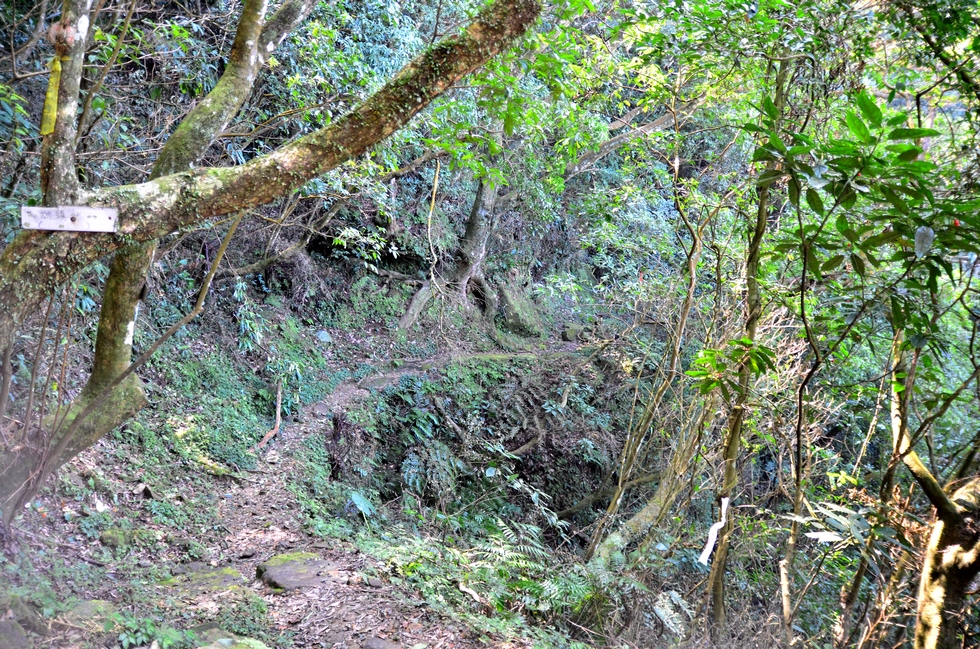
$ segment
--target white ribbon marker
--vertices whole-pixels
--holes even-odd
[[[726,523],[729,498],[726,497],[721,499],[721,520],[713,525],[709,530],[707,543],[699,558],[699,562],[708,566],[708,560],[715,545],[719,531],[723,528]]]

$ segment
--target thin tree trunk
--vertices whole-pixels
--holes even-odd
[[[752,344],[756,341],[758,327],[762,314],[762,303],[758,277],[762,245],[769,216],[770,192],[768,185],[758,187],[757,194],[758,203],[752,235],[747,249],[745,270],[746,282],[746,314],[744,337]],[[743,425],[747,413],[751,374],[750,364],[746,361],[741,364],[738,375],[738,391],[730,414],[729,425],[723,447],[723,458],[724,466],[722,484],[717,495],[719,503],[726,499],[731,503],[737,483],[737,464]],[[737,509],[730,506],[729,515],[720,531],[709,577],[709,590],[711,597],[709,630],[713,640],[718,642],[726,627],[725,596],[725,574],[731,535],[734,528]],[[780,60],[775,87],[775,103],[777,114],[774,128],[778,131],[785,100],[786,85],[789,69],[789,59],[785,57]],[[768,163],[766,169],[773,169],[775,163]]]
[[[596,554],[605,562],[614,552],[623,550],[635,538],[657,523],[673,503],[680,491],[681,478],[688,469],[688,464],[695,451],[700,426],[707,411],[706,406],[681,429],[667,468],[654,495],[642,509],[634,515],[615,532],[606,536],[606,530],[611,520],[618,512],[639,451],[670,387],[675,385],[689,318],[696,298],[697,272],[703,248],[703,235],[705,229],[717,215],[720,206],[706,216],[702,223],[692,222],[676,191],[674,204],[691,239],[691,248],[685,250],[687,266],[687,279],[685,295],[679,311],[664,369],[660,374],[655,388],[645,403],[642,415],[636,425],[631,427],[619,461],[618,481],[606,512],[599,522],[584,555],[588,561]],[[675,154],[674,167],[675,188],[679,178],[680,160]],[[679,129],[679,124],[675,122],[675,134]]]

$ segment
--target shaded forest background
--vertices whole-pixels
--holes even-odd
[[[7,48],[0,67],[0,293],[5,295],[0,389],[1,607],[36,646],[204,646],[190,630],[208,622],[274,646],[316,646],[325,636],[283,616],[281,593],[232,585],[227,603],[195,607],[158,593],[203,566],[249,572],[277,551],[318,548],[360,575],[349,585],[377,583],[467,629],[469,641],[494,646],[663,646],[970,647],[980,645],[974,578],[980,573],[977,474],[980,392],[976,115],[980,92],[976,4],[956,1],[871,3],[698,0],[687,3],[560,3],[544,6],[534,26],[432,102],[378,145],[267,201],[111,238],[116,255],[85,265],[59,247],[46,258],[65,277],[37,277],[39,309],[21,309],[32,297],[9,288],[43,241],[20,229],[20,206],[50,204],[62,186],[79,185],[55,203],[126,205],[122,186],[242,167],[317,138],[394,86],[419,54],[451,52],[446,43],[486,7],[378,1],[282,3],[301,12],[279,32],[280,5],[202,0],[98,0],[74,51],[80,92],[71,132],[41,133],[54,68],[71,74],[60,24],[72,3],[7,0],[0,13]],[[95,597],[114,604],[92,627],[68,615]],[[110,369],[95,352],[102,335],[125,339]],[[136,316],[113,320],[111,292],[128,293]],[[159,342],[160,348],[123,381],[126,366]],[[167,190],[193,204],[199,185]],[[145,223],[166,220],[147,204]]]

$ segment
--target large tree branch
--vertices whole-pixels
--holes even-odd
[[[84,195],[84,204],[119,208],[118,234],[87,234],[33,231],[22,231],[0,255],[0,304],[7,306],[0,314],[0,346],[9,340],[17,326],[56,288],[85,266],[129,243],[151,240],[224,214],[266,204],[360,154],[392,134],[449,87],[507,47],[530,27],[540,12],[539,0],[498,0],[485,7],[462,33],[442,40],[413,61],[369,99],[332,124],[270,154],[233,168],[200,169],[167,176],[141,184],[102,189]]]
[[[267,5],[266,0],[246,0],[225,70],[215,87],[186,117],[168,140],[154,166],[150,177],[154,178],[186,170],[202,157],[216,137],[223,131],[229,120],[233,118],[252,91],[253,83],[262,64],[263,57],[259,50],[258,43],[263,33],[264,18]]]

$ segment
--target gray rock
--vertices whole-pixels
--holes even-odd
[[[522,288],[504,284],[498,287],[499,301],[503,314],[503,327],[510,332],[522,337],[540,337],[542,330],[542,326],[540,316],[533,302],[527,297]]]
[[[361,645],[362,649],[401,649],[401,645],[378,638],[370,638]]]
[[[306,552],[294,552],[274,556],[256,567],[256,576],[271,587],[286,590],[292,590],[322,586],[333,583],[347,584],[351,576],[348,572],[339,570],[337,566],[327,561],[321,560],[317,555]]]
[[[4,649],[33,649],[33,644],[27,636],[23,628],[15,621],[11,619],[0,620],[0,646]]]
[[[9,605],[13,613],[14,619],[24,628],[40,635],[46,635],[49,631],[48,625],[33,607],[17,595],[12,595],[10,599]]]
[[[584,330],[584,329],[581,325],[573,324],[569,324],[564,329],[561,336],[563,341],[573,342],[580,339]]]
[[[319,330],[316,332],[316,336],[319,341],[324,343],[329,344],[333,342],[332,336],[325,330]]]
[[[92,627],[97,627],[101,628],[104,622],[111,614],[115,613],[117,609],[111,602],[103,600],[87,600],[79,603],[74,606],[67,612],[63,616],[64,621],[71,626],[87,628]]]

